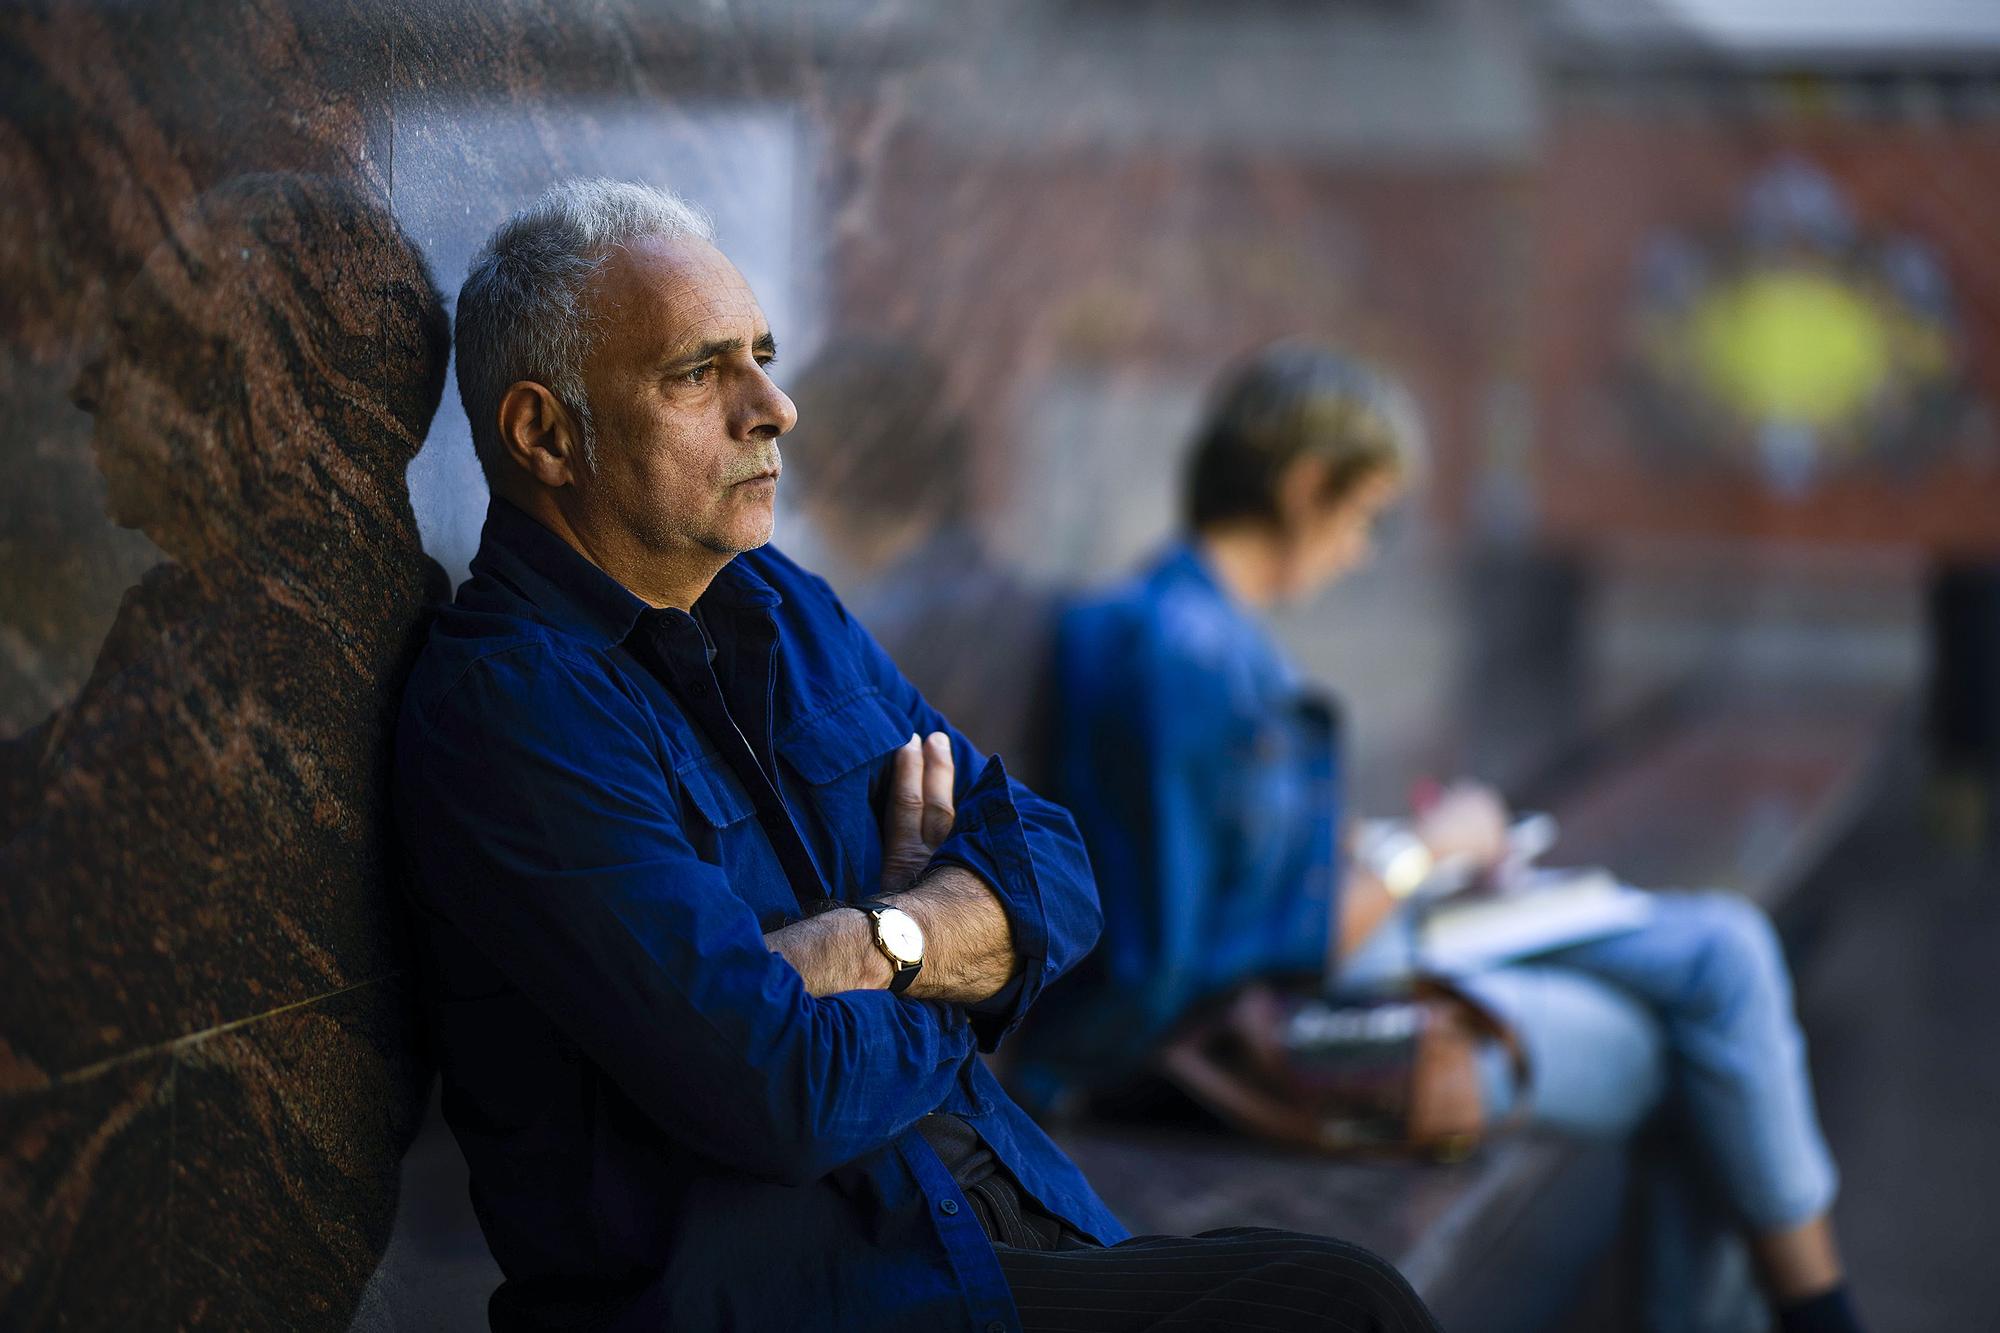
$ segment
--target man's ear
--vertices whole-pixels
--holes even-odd
[[[499,441],[503,454],[518,467],[546,487],[554,488],[570,484],[582,470],[582,436],[573,415],[544,385],[523,379],[509,386],[498,408]]]
[[[1280,530],[1286,533],[1299,533],[1326,508],[1325,487],[1329,471],[1328,459],[1307,452],[1294,457],[1280,472],[1274,495],[1274,506]]]

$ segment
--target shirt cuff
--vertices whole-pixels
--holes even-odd
[[[1017,1027],[1049,978],[1049,929],[1034,861],[1006,771],[999,755],[991,756],[957,806],[952,832],[934,854],[931,864],[955,864],[978,876],[995,893],[1009,921],[1014,953],[1020,961],[1019,972],[996,995],[976,1005],[966,1006],[980,1051],[992,1052],[1005,1035]]]

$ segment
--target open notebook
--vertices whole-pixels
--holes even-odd
[[[1499,896],[1479,896],[1448,900],[1428,909],[1419,928],[1420,959],[1426,969],[1449,975],[1469,972],[1636,929],[1651,919],[1655,900],[1645,891],[1624,886],[1602,869],[1522,868],[1511,877],[1507,892]]]

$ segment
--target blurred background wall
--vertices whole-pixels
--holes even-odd
[[[424,1063],[409,1038],[380,765],[387,715],[427,591],[463,579],[486,504],[463,416],[443,374],[419,253],[449,300],[478,241],[558,176],[596,172],[668,184],[706,207],[769,313],[803,423],[789,447],[778,542],[826,573],[977,740],[1033,755],[1038,636],[1062,591],[1115,576],[1170,532],[1179,455],[1212,376],[1262,340],[1303,333],[1350,347],[1403,375],[1424,405],[1434,462],[1428,489],[1369,570],[1282,624],[1301,661],[1348,696],[1359,803],[1388,810],[1419,775],[1470,770],[1534,799],[1575,784],[1591,753],[1712,702],[1767,725],[1760,748],[1690,741],[1671,773],[1686,803],[1627,872],[1751,882],[1800,849],[1799,822],[1879,797],[1885,751],[1921,836],[1963,860],[1993,836],[2000,683],[2000,258],[2000,13],[1939,0],[1894,7],[1664,0],[1053,0],[693,4],[286,0],[261,6],[9,1],[0,12],[0,393],[10,485],[0,503],[0,731],[7,748],[0,1086],[0,1325],[345,1326],[394,1216],[396,1161],[422,1103]],[[264,211],[217,212],[248,189]]]

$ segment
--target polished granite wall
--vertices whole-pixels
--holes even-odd
[[[6,623],[0,957],[0,1327],[340,1327],[393,1219],[393,1163],[412,1129],[424,1082],[392,893],[395,860],[386,820],[382,746],[423,603],[442,577],[424,555],[404,479],[444,387],[446,313],[422,257],[390,213],[387,43],[350,40],[334,15],[99,7],[10,8],[5,17],[4,226],[6,460],[15,483],[0,513],[0,591]]]

